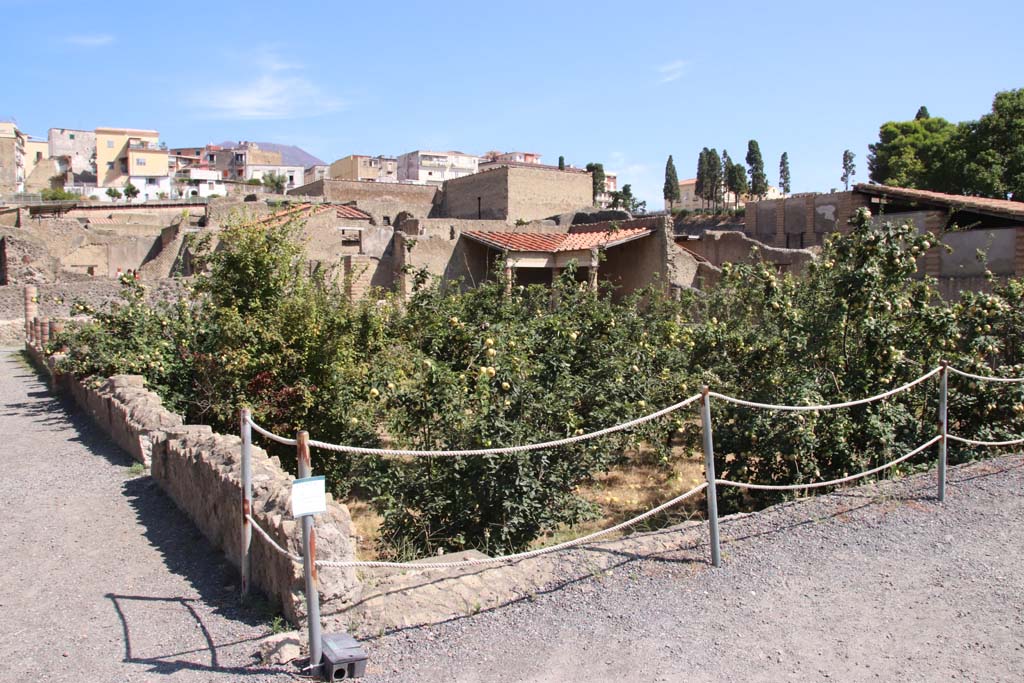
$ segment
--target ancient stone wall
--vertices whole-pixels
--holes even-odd
[[[390,225],[400,213],[405,212],[416,218],[426,218],[435,213],[435,206],[438,196],[439,188],[433,186],[332,179],[324,179],[289,191],[289,195],[312,196],[322,197],[328,201],[342,203],[353,202],[357,208],[371,215],[375,224],[379,226]]]
[[[705,258],[715,267],[720,267],[725,263],[748,263],[757,258],[768,261],[778,266],[781,271],[802,272],[804,268],[814,257],[814,252],[806,249],[789,249],[773,247],[750,238],[742,233],[733,231],[706,231],[700,240],[688,240],[682,245],[687,249]],[[752,248],[757,248],[757,256],[752,258]]]
[[[242,521],[240,467],[241,437],[216,434],[206,425],[185,425],[181,417],[163,408],[160,398],[145,388],[142,376],[120,375],[98,381],[81,380],[56,372],[57,357],[44,358],[39,350],[29,344],[27,349],[38,364],[52,374],[54,386],[70,395],[116,443],[138,461],[149,466],[154,481],[184,511],[213,545],[222,550],[233,565],[240,566]],[[253,492],[251,516],[277,543],[295,555],[302,555],[301,526],[290,518],[290,490],[293,477],[282,468],[280,460],[254,445],[252,449]],[[251,549],[252,584],[281,606],[284,616],[295,625],[301,624],[305,614],[302,566],[278,554],[254,531]],[[355,559],[348,508],[328,497],[328,512],[316,517],[318,559],[344,561]],[[354,570],[326,569],[319,572],[320,599],[346,605],[356,601],[361,589]]]
[[[38,284],[38,296],[39,318],[62,318],[71,316],[71,307],[75,301],[80,300],[96,308],[120,300],[121,284],[115,279],[91,278],[85,280],[42,284]],[[24,316],[23,286],[19,285],[0,286],[0,320],[23,320]],[[184,281],[175,277],[163,280],[149,281],[143,280],[143,284],[147,286],[147,301],[173,301],[180,297],[183,289]]]

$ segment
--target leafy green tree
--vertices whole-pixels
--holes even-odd
[[[123,191],[126,198],[130,200],[137,198],[140,193],[139,189],[130,182],[128,182],[124,187]]]
[[[759,198],[763,198],[767,193],[768,187],[767,177],[765,173],[763,160],[757,140],[750,140],[748,143],[748,149],[745,160],[747,165],[750,180],[749,187],[750,194]]]
[[[788,153],[784,152],[780,159],[779,171],[780,177],[780,189],[784,195],[789,195],[791,188],[791,179],[789,162],[788,157]]]
[[[951,166],[952,160],[956,158],[951,142],[958,130],[957,126],[938,116],[899,122],[887,122],[880,127],[878,142],[869,145],[868,167],[870,180],[886,185],[947,192],[958,192],[956,175]]]
[[[106,190],[105,194],[113,200],[121,199],[122,193],[118,189],[111,187]]]
[[[841,177],[845,189],[849,190],[850,183],[856,171],[854,160],[856,155],[848,149],[844,151],[842,164],[843,168],[843,173]]]
[[[605,182],[606,178],[603,164],[594,162],[586,164],[586,170],[591,174],[592,180],[592,200],[595,205],[598,203],[598,197],[605,192]]]
[[[266,173],[262,178],[262,184],[275,194],[283,194],[287,185],[287,179],[283,174],[279,174],[275,172]]]
[[[960,159],[962,163],[961,178],[965,193],[997,198],[1011,198],[1017,201],[1024,201],[1024,88],[997,93],[994,99],[991,112],[981,117],[980,121],[963,124],[954,139],[960,148]]]
[[[565,157],[560,155],[558,161],[558,169],[564,171],[565,169]]]
[[[930,114],[926,106],[922,106],[918,110],[915,116],[915,120],[918,120],[930,118]]]
[[[669,155],[666,165],[663,192],[664,199],[668,202],[670,211],[674,208],[674,203],[680,200],[680,191],[678,178],[672,155]]]

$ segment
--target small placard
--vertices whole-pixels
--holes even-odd
[[[326,492],[324,475],[293,480],[291,496],[293,518],[299,518],[304,516],[320,514],[326,511]]]

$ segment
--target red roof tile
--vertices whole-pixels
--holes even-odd
[[[347,219],[366,220],[370,220],[370,215],[352,206],[345,205],[337,207],[337,217]]]
[[[614,246],[621,243],[646,236],[653,231],[648,228],[629,228],[610,231],[606,230],[586,230],[586,225],[569,233],[490,232],[486,231],[466,231],[464,234],[473,239],[498,249],[510,251],[524,251],[553,253],[570,251],[589,250],[594,248]]]

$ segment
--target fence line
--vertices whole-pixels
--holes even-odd
[[[319,660],[319,592],[316,585],[318,567],[342,568],[451,569],[466,567],[504,564],[561,551],[632,526],[701,492],[706,492],[712,565],[720,566],[720,556],[716,484],[751,490],[791,491],[836,486],[867,477],[893,467],[938,444],[937,500],[944,501],[947,446],[949,440],[980,446],[1006,446],[1024,444],[1024,439],[1001,441],[979,441],[948,434],[947,397],[947,380],[950,372],[979,381],[1024,382],[1024,378],[987,377],[958,370],[943,362],[940,366],[905,384],[872,397],[834,404],[796,406],[769,404],[744,400],[711,391],[705,386],[702,392],[665,408],[624,423],[592,432],[546,442],[506,447],[450,451],[364,448],[310,440],[306,432],[299,432],[296,440],[280,436],[256,424],[247,408],[241,411],[242,459],[242,576],[243,594],[248,589],[251,567],[249,559],[252,528],[277,553],[304,566],[310,639],[311,665]],[[309,446],[313,446],[336,452],[362,454],[424,457],[514,454],[564,446],[632,428],[701,401],[706,482],[635,517],[602,530],[555,545],[503,556],[450,562],[406,562],[317,560],[315,556],[315,531],[310,516],[303,517],[303,556],[293,555],[257,524],[251,513],[251,435],[253,430],[276,443],[296,446],[302,476],[310,476]],[[907,454],[877,467],[838,479],[794,485],[776,485],[739,482],[715,477],[711,411],[711,398],[715,397],[730,403],[758,409],[793,411],[833,410],[872,403],[908,390],[936,375],[940,375],[938,421],[939,433]]]
[[[869,470],[829,481],[790,485],[770,485],[732,481],[732,480],[717,479],[716,483],[743,489],[758,490],[791,491],[825,487],[838,485],[866,477],[894,466],[920,453],[941,440],[943,435],[937,435],[912,451],[894,460]]]

